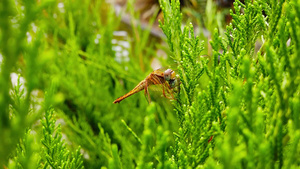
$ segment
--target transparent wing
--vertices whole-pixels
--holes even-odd
[[[174,64],[167,66],[159,68],[159,69],[154,70],[154,71],[158,71],[163,72],[168,69],[171,69],[176,72],[177,70],[177,68],[178,64]]]
[[[167,84],[159,84],[157,85],[153,85],[149,87],[149,91],[152,93],[156,93],[154,94],[156,95],[162,96],[169,99],[174,99],[174,91],[172,89],[168,88]]]
[[[174,99],[174,96],[173,91],[168,82],[169,81],[164,80],[163,76],[163,72],[161,75],[161,72],[154,72],[154,74],[150,79],[153,83],[153,85],[149,86],[150,91],[153,92],[159,93],[165,97],[169,99]]]

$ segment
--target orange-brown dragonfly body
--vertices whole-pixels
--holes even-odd
[[[151,85],[161,85],[163,92],[163,96],[170,99],[174,99],[174,95],[172,93],[172,89],[173,89],[177,86],[179,86],[179,80],[176,76],[175,72],[173,70],[169,69],[165,70],[167,71],[163,71],[160,69],[158,69],[154,71],[149,75],[142,81],[133,89],[129,92],[123,96],[120,97],[113,102],[114,103],[118,103],[122,101],[124,99],[134,94],[143,90],[145,90],[145,95],[148,94],[148,99],[150,103],[150,96],[148,91],[148,87]],[[166,93],[170,95],[170,97],[167,97]]]

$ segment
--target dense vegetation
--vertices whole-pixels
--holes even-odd
[[[239,168],[299,168],[300,164],[300,75],[300,0],[259,0],[255,1],[247,0],[243,3],[237,0],[234,4],[234,9],[230,11],[232,22],[223,30],[220,24],[211,0],[207,4],[205,26],[210,33],[208,38],[201,33],[195,33],[193,25],[184,21],[180,9],[179,0],[159,0],[164,17],[159,26],[166,36],[167,48],[150,39],[150,29],[144,30],[133,21],[132,37],[118,39],[114,36],[119,28],[121,16],[116,16],[112,6],[101,1],[22,1],[0,0],[0,56],[1,60],[0,79],[0,168],[101,168]],[[112,104],[113,100],[130,90],[151,72],[150,64],[153,58],[158,58],[164,65],[177,65],[176,71],[181,81],[180,92],[176,94],[176,100],[170,101],[159,96],[154,97],[149,105],[142,92],[134,95],[118,104]],[[118,57],[116,47],[125,41],[130,45],[126,48],[129,54]],[[169,54],[165,60],[157,56],[155,46],[162,48]],[[127,11],[137,17],[133,9],[133,1],[129,1]]]

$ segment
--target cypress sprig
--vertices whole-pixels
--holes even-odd
[[[67,149],[65,144],[62,140],[62,135],[60,125],[56,127],[55,123],[56,121],[53,116],[54,112],[54,109],[50,107],[50,108],[46,109],[45,116],[45,118],[41,120],[41,122],[43,126],[43,138],[41,142],[44,146],[44,152],[43,152],[45,157],[42,161],[42,165],[44,169],[49,167],[56,168],[83,168],[82,156],[79,151],[80,147],[78,149],[75,154],[71,154]]]
[[[299,81],[290,79],[297,70],[292,68],[290,61],[296,56],[298,51],[291,53],[287,46],[287,41],[296,33],[294,24],[297,20],[290,24],[282,10],[283,1],[280,1],[279,6],[275,6],[275,0],[269,3],[264,1],[247,1],[243,4],[238,0],[234,4],[234,11],[230,11],[233,18],[232,24],[228,26],[225,34],[226,38],[222,39],[215,29],[211,44],[213,51],[211,67],[205,65],[201,65],[209,80],[206,91],[196,95],[190,95],[192,91],[197,91],[197,84],[193,89],[193,71],[197,70],[192,55],[193,44],[191,39],[181,42],[183,48],[179,48],[182,52],[179,72],[187,101],[186,104],[176,109],[184,112],[179,118],[181,122],[179,136],[175,143],[176,160],[181,167],[194,166],[200,164],[208,158],[212,162],[208,149],[204,149],[204,142],[198,141],[217,133],[216,144],[217,159],[221,161],[221,165],[225,168],[230,168],[237,165],[252,168],[256,166],[267,167],[284,167],[284,153],[288,148],[282,142],[287,134],[285,127],[291,108],[288,104],[287,98],[296,96],[286,91],[296,91],[299,87],[288,90],[288,87],[299,85]],[[286,2],[289,17],[295,19],[297,11]],[[254,48],[256,43],[260,43],[261,34],[263,40],[257,54]],[[189,28],[184,28],[182,36],[188,36]],[[239,157],[233,156],[228,151],[239,154]],[[291,41],[298,43],[296,37]],[[200,147],[196,151],[193,145]],[[225,131],[225,136],[219,136]],[[294,27],[289,30],[289,26]],[[269,32],[273,32],[272,37]],[[218,51],[223,48],[223,52]],[[269,162],[264,163],[265,159]],[[190,154],[194,154],[197,158]]]

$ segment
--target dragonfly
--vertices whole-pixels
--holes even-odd
[[[149,86],[153,86],[154,85],[158,86],[162,89],[162,93],[164,97],[175,100],[174,94],[173,93],[177,90],[179,89],[180,83],[179,77],[176,74],[174,70],[170,69],[166,69],[165,71],[162,69],[159,69],[155,70],[151,73],[135,87],[130,91],[126,94],[118,98],[113,102],[114,104],[119,103],[126,98],[130,96],[143,90],[146,97],[148,96],[148,101],[151,102],[149,91]]]

